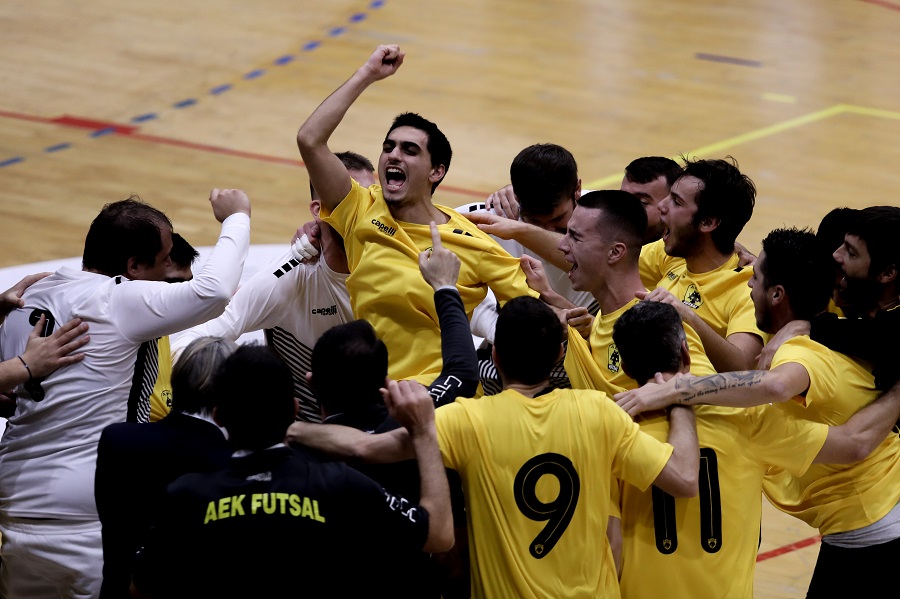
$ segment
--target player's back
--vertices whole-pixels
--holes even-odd
[[[611,471],[648,484],[658,475],[671,451],[644,453],[646,448],[636,440],[640,433],[629,417],[601,392],[564,389],[530,398],[511,390],[475,400],[462,399],[437,411],[438,434],[446,465],[461,474],[467,504],[474,597],[618,597],[615,570],[605,533],[608,520]]]
[[[695,410],[700,453],[699,495],[695,497],[675,499],[655,487],[643,492],[630,485],[620,483],[620,501],[623,536],[623,569],[620,581],[623,598],[666,597],[681,599],[752,598],[754,570],[760,531],[762,481],[767,469],[775,465],[801,474],[810,464],[824,443],[827,427],[786,417],[769,406],[745,409],[698,406]],[[668,422],[665,416],[654,413],[640,420],[641,429],[661,441],[668,435]]]

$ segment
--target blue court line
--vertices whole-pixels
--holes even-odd
[[[212,87],[207,91],[207,96],[218,96],[234,88],[233,83],[224,83]],[[147,112],[130,118],[131,123],[140,123],[158,119],[161,115],[157,112]],[[284,66],[293,63],[298,56],[291,54],[287,54],[273,60],[271,64],[275,66]],[[188,98],[171,104],[171,108],[182,109],[197,105],[200,100],[196,98]],[[243,74],[242,79],[248,81],[257,79],[267,74],[267,69],[259,68]],[[94,138],[98,138],[116,133],[116,128],[110,127],[92,131],[87,136]],[[301,45],[300,49],[304,52],[314,51],[322,45],[322,40],[310,40]],[[63,142],[48,147],[43,150],[46,154],[70,148],[74,144],[67,142]],[[328,36],[334,38],[340,36],[348,31],[348,27],[339,25],[331,28],[328,32]],[[0,161],[0,167],[10,166],[25,161],[25,156],[17,156]],[[359,23],[365,20],[368,15],[364,10],[353,14],[348,19],[348,23]],[[388,0],[374,0],[368,4],[368,8],[373,10],[382,8]]]
[[[0,168],[23,162],[25,158],[21,156],[10,158],[0,162]]]

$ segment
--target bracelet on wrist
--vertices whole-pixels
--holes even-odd
[[[34,379],[32,378],[34,378],[31,370],[29,366],[25,361],[21,355],[17,356],[17,357],[20,361],[27,371],[29,376],[29,381]]]

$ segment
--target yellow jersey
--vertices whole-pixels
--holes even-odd
[[[438,438],[445,466],[460,473],[467,506],[473,598],[619,597],[615,566],[605,533],[608,521],[611,475],[646,490],[663,469],[673,448],[641,432],[636,424],[602,392],[560,388],[532,399],[512,390],[476,399],[461,399],[435,412]]]
[[[804,521],[824,534],[852,531],[867,526],[883,518],[900,500],[900,438],[893,431],[866,459],[852,464],[836,465],[815,464],[802,476],[797,477],[775,469],[765,481],[764,491],[775,507]],[[880,393],[875,387],[873,375],[863,366],[845,355],[833,351],[805,336],[787,340],[774,355],[772,368],[787,363],[797,363],[805,368],[811,380],[806,394],[777,405],[785,414],[831,425],[843,424],[856,412],[878,397]]]
[[[621,369],[621,359],[613,339],[613,328],[619,317],[640,300],[634,299],[617,310],[607,314],[598,314],[593,323],[589,340],[585,341],[577,332],[570,328],[568,345],[564,365],[573,388],[602,390],[610,396],[625,390],[637,389],[638,384]],[[684,324],[685,333],[691,358],[691,373],[698,377],[716,373],[705,352],[698,334],[689,325]]]
[[[665,251],[665,247],[664,240],[661,239],[642,246],[639,261],[639,270],[642,283],[645,287],[651,290],[656,288],[658,284],[667,273],[685,264],[685,260],[681,258],[669,256]]]
[[[427,385],[441,372],[442,365],[439,321],[434,304],[432,287],[423,279],[418,267],[418,254],[432,246],[430,226],[397,221],[393,218],[378,185],[363,189],[354,179],[350,192],[331,213],[323,205],[320,216],[343,237],[351,274],[346,281],[355,317],[369,320],[389,350],[389,375],[396,379],[414,378]],[[449,218],[449,223],[438,225],[443,246],[460,257],[461,265],[457,286],[469,317],[484,298],[489,286],[501,302],[523,295],[539,296],[528,287],[518,259],[512,257],[490,237],[465,218],[450,208],[434,205]]]
[[[753,273],[752,267],[738,267],[738,254],[733,254],[723,265],[716,269],[704,273],[696,274],[689,271],[684,263],[668,271],[656,287],[664,287],[691,309],[719,335],[724,338],[735,333],[750,333],[764,340],[764,334],[756,327],[755,312],[747,283]]]
[[[155,422],[165,417],[170,413],[172,406],[171,376],[172,370],[172,359],[169,336],[164,336],[158,339],[158,362],[159,368],[157,378],[149,400],[150,406],[149,422]]]
[[[777,466],[797,475],[803,474],[810,466],[825,442],[829,430],[826,425],[787,416],[771,406],[739,409],[700,405],[695,408],[700,454],[700,489],[697,497],[676,499],[654,487],[644,492],[621,482],[619,495],[623,540],[623,567],[620,581],[622,597],[626,599],[661,597],[676,599],[752,599],[754,572],[759,540],[763,478],[768,468]],[[668,438],[668,419],[664,416],[656,416],[640,421],[641,430],[660,440]]]

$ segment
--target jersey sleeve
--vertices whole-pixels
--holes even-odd
[[[175,333],[204,322],[221,314],[237,289],[245,260],[249,251],[250,219],[246,214],[238,213],[230,216],[223,222],[219,239],[210,256],[197,275],[190,281],[172,284],[158,281],[131,281],[125,280],[116,286],[110,300],[111,318],[125,338],[133,342],[140,342]]]
[[[443,367],[439,376],[428,388],[430,394],[435,403],[436,408],[452,403],[457,397],[470,397],[476,394],[479,379],[478,370],[478,360],[470,332],[469,325],[462,300],[457,290],[448,288],[436,291],[434,297],[440,325]]]
[[[642,491],[646,490],[660,474],[674,450],[671,445],[658,441],[640,430],[639,426],[619,407],[609,400],[606,411],[608,416],[604,419],[609,429],[608,433],[611,439],[618,439],[618,443],[613,446],[614,456],[612,467],[613,476],[631,484]]]
[[[439,445],[444,465],[452,470],[461,471],[468,462],[473,449],[474,437],[471,433],[472,427],[463,402],[457,401],[443,407],[435,412],[435,421]]]
[[[690,373],[695,376],[705,376],[715,374],[717,372],[710,362],[698,333],[688,324],[684,322],[683,326],[685,333],[691,360],[690,369]]]
[[[540,294],[528,287],[524,273],[521,268],[519,260],[509,255],[498,244],[495,249],[483,251],[479,264],[479,272],[481,280],[485,282],[493,292],[499,302],[505,302],[515,297],[526,295],[538,298]]]
[[[756,324],[755,309],[752,299],[746,287],[743,285],[732,290],[734,296],[732,299],[733,303],[727,324],[725,336],[727,336],[738,333],[746,333],[755,335],[765,340],[764,334],[758,328]]]
[[[770,370],[774,370],[779,366],[786,363],[795,363],[805,367],[810,379],[810,385],[805,396],[796,399],[802,406],[807,406],[813,397],[833,397],[837,387],[837,382],[835,378],[835,369],[829,358],[829,353],[825,351],[816,351],[810,338],[805,336],[798,336],[784,342],[773,357]]]
[[[173,346],[173,353],[176,355],[193,340],[204,336],[219,337],[234,341],[246,333],[276,326],[284,312],[290,308],[295,297],[302,292],[306,265],[297,263],[285,276],[277,277],[268,269],[258,272],[243,284],[238,290],[222,315],[203,324],[190,328],[179,335]],[[292,256],[286,255],[284,261],[291,260]]]
[[[796,476],[802,476],[813,462],[826,441],[829,427],[825,424],[799,418],[768,404],[745,410],[750,424],[748,438],[753,454],[761,464],[779,467]]]
[[[366,201],[369,197],[369,190],[360,186],[358,182],[351,178],[351,188],[349,192],[333,210],[328,210],[323,204],[320,209],[320,218],[331,226],[344,238],[351,233],[358,223],[359,219],[367,205]]]

